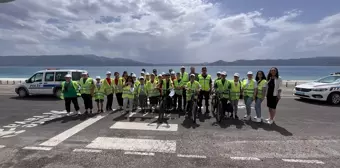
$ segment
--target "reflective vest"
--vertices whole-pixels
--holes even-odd
[[[160,92],[157,87],[158,87],[158,83],[155,79],[152,83],[151,81],[151,80],[147,82],[146,87],[147,85],[147,90],[149,91],[149,95],[147,96],[151,97],[160,96]]]
[[[231,88],[231,90],[230,97],[231,95],[230,99],[233,100],[239,100],[239,99],[241,92],[242,85],[240,81],[239,80],[237,85],[235,85],[235,81],[234,80],[230,80]]]
[[[258,90],[257,97],[261,99],[265,96],[263,95],[262,94],[264,85],[265,86],[267,82],[266,80],[262,80],[258,85]]]
[[[207,75],[205,79],[202,75],[201,73],[199,76],[198,74],[199,84],[201,85],[201,89],[204,91],[209,91],[210,89],[210,85],[211,75]]]
[[[178,83],[178,79],[175,79],[173,82],[175,90],[175,93],[178,95],[182,95],[183,91],[183,89],[182,88],[178,89],[176,88],[178,87],[182,87],[184,83],[182,80],[179,82]]]
[[[131,87],[129,84],[128,86],[124,86],[123,89],[122,98],[134,99],[134,92],[131,92]]]
[[[118,82],[117,86],[115,83],[115,79],[114,78],[112,84],[113,82],[113,90],[114,88],[113,92],[116,93],[122,93],[123,91],[123,86],[125,82],[123,81],[125,81],[123,77],[119,77],[121,78],[118,78]]]
[[[218,83],[216,82],[218,81],[222,78],[218,78],[214,80],[214,84]]]
[[[82,95],[79,93],[79,91],[80,88],[78,82],[74,81],[69,81],[73,83],[72,84],[77,93],[77,97],[78,96]],[[60,99],[64,99],[64,93],[63,93],[65,89],[64,86],[65,88],[65,81],[61,83],[61,87],[62,89],[60,97]]]
[[[83,94],[91,94],[91,89],[94,83],[93,84],[93,79],[91,78],[87,78],[87,79],[84,84],[84,78],[81,78],[79,82],[79,84],[81,88],[80,93]]]
[[[185,83],[189,82],[189,74],[186,72],[182,73],[181,74],[181,81],[183,81],[183,84],[187,84]]]
[[[95,100],[101,99],[102,100],[104,99],[105,95],[105,89],[103,83],[96,83],[94,92],[94,96]]]
[[[144,94],[144,95],[148,95],[148,91],[147,86],[148,85],[144,84],[144,88],[141,87],[141,85],[140,83],[137,87],[136,92],[137,96],[138,94],[139,96],[142,91]]]
[[[101,81],[103,85],[104,86],[102,86],[105,93],[107,95],[114,93],[114,88],[113,85],[114,87],[114,83],[113,79],[109,79],[111,80],[111,85],[108,83],[106,78]]]
[[[224,98],[229,99],[230,95],[231,84],[230,84],[228,80],[226,80],[225,78],[224,83],[223,85],[222,79],[220,80],[219,80],[216,82],[217,86],[217,87],[216,91],[221,94],[221,98]]]
[[[186,90],[187,88],[186,93],[186,100],[189,101],[191,100],[191,95],[192,97],[193,93],[199,91],[200,87],[200,83],[195,80],[193,83],[189,82],[186,84]],[[197,99],[198,94],[197,96],[196,94],[195,99]]]
[[[166,88],[166,82],[167,84],[166,79],[163,79],[162,88],[163,93],[164,93],[168,90],[166,89],[170,90],[174,88],[173,83],[171,79],[169,79],[169,86],[170,87]]]
[[[255,86],[255,82],[257,82],[253,80],[253,79],[249,81],[248,85],[247,82],[248,79],[245,79],[242,83],[242,87],[244,92],[244,96],[252,97],[254,96]]]

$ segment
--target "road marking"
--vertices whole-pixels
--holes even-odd
[[[133,152],[127,151],[123,154],[132,155],[139,155],[150,156],[154,156],[155,154],[156,153],[148,152]]]
[[[51,147],[37,147],[31,146],[33,147],[25,147],[22,149],[33,150],[41,150],[48,151],[52,149]]]
[[[6,148],[5,147],[4,145],[0,145],[0,149],[2,148]]]
[[[177,131],[178,129],[178,125],[176,124],[167,124],[163,123],[161,124],[153,123],[149,123],[131,122],[117,122],[111,126],[110,129],[121,129],[138,130],[144,130],[161,131]]]
[[[107,114],[103,115],[98,115],[92,118],[90,118],[83,122],[63,132],[40,144],[42,146],[56,146],[60,143],[64,141],[70,137],[74,135],[82,130],[98,121],[103,118],[107,116]]]
[[[208,158],[206,156],[200,155],[189,155],[179,154],[176,156],[180,157],[191,158]]]
[[[86,146],[86,148],[105,149],[122,150],[129,151],[133,151],[158,152],[171,153],[175,153],[176,149],[176,141],[174,140],[156,140],[144,139],[122,138],[102,137],[98,137],[90,144]]]
[[[83,152],[94,153],[98,153],[102,152],[102,150],[90,149],[74,149],[73,152]]]
[[[255,157],[229,157],[233,160],[251,160],[260,161],[260,159]]]
[[[306,163],[319,164],[324,164],[324,162],[317,160],[306,160],[292,159],[281,159],[286,162],[302,163]]]

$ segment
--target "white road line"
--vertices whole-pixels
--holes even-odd
[[[260,159],[255,157],[229,157],[233,160],[249,160],[260,161]]]
[[[83,152],[94,153],[98,153],[102,152],[102,150],[90,149],[74,149],[73,152]]]
[[[133,152],[127,151],[123,154],[130,155],[139,155],[150,156],[154,156],[155,154],[156,153],[148,152]]]
[[[29,145],[28,147],[24,147],[23,149],[32,150],[41,150],[48,151],[52,149],[52,147],[36,147],[32,146],[30,147]]]
[[[167,124],[163,123],[161,124],[153,123],[149,123],[131,122],[117,122],[111,126],[110,129],[120,129],[137,130],[144,130],[161,131],[177,131],[178,129],[178,125],[176,124]]]
[[[158,152],[171,153],[175,153],[176,149],[176,141],[174,140],[170,140],[138,139],[128,138],[108,137],[98,137],[90,144],[86,146],[86,148],[103,149],[123,150],[128,151]]]
[[[206,156],[198,155],[189,155],[179,154],[176,156],[180,157],[191,158],[208,158]]]
[[[2,148],[6,148],[5,147],[4,145],[0,145],[0,149]]]
[[[60,143],[64,141],[70,137],[74,135],[82,130],[98,121],[103,118],[107,116],[107,114],[103,114],[105,115],[98,115],[92,118],[90,118],[83,122],[63,132],[40,144],[42,146],[56,146]]]
[[[288,162],[300,163],[304,163],[319,164],[326,164],[324,162],[317,160],[307,160],[293,159],[282,159],[283,161]]]

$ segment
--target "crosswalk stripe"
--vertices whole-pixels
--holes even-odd
[[[4,145],[0,145],[0,149],[2,148],[6,148],[5,147]]]
[[[128,151],[123,154],[132,155],[140,155],[153,156],[155,155],[155,153],[145,152],[132,152]]]
[[[181,157],[190,158],[208,158],[206,156],[200,155],[190,155],[178,154],[177,157]]]
[[[163,124],[153,123],[149,123],[131,122],[116,122],[109,128],[112,129],[121,129],[138,130],[142,130],[159,131],[177,131],[178,129],[178,125],[176,124],[169,124],[161,123]]]
[[[255,157],[229,157],[233,160],[249,160],[260,161],[260,159]]]
[[[320,164],[326,164],[324,162],[317,160],[307,160],[293,159],[281,159],[286,162],[301,163],[305,163]]]
[[[176,151],[176,141],[174,140],[165,140],[143,139],[123,138],[113,137],[97,137],[93,142],[86,146],[86,148],[99,149],[123,150],[127,151],[144,152],[156,152],[171,153],[175,153]]]
[[[102,152],[102,150],[90,149],[74,149],[73,152],[83,152],[94,153],[98,153]]]
[[[48,151],[52,149],[52,147],[40,147],[30,146],[26,146],[28,147],[24,147],[23,149],[30,150],[41,150]]]

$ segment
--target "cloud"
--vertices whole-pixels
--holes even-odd
[[[279,17],[269,17],[262,14],[263,10],[232,14],[223,12],[228,10],[221,7],[218,3],[214,3],[204,0],[71,0],[17,0],[17,1],[5,4],[0,4],[0,55],[32,55],[55,54],[93,54],[111,57],[124,57],[146,62],[209,62],[220,60],[233,61],[239,59],[280,58],[288,58],[322,56],[338,56],[340,52],[340,14],[331,15],[313,23],[305,23],[298,18],[303,12],[299,10],[288,11]]]

